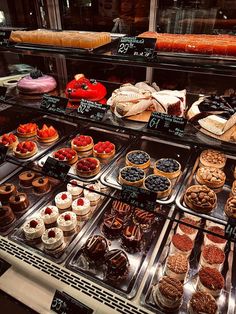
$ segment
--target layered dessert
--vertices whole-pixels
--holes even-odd
[[[195,222],[197,226],[199,226],[201,222],[201,217],[187,213],[188,212],[185,212],[183,213],[184,217],[185,217],[189,219],[190,219]]]
[[[104,261],[106,268],[106,276],[107,280],[115,281],[124,279],[128,274],[129,262],[128,258],[124,251],[118,249],[114,249],[105,254]]]
[[[221,238],[225,236],[225,231],[222,227],[213,225],[213,226],[208,227],[207,230],[215,234],[217,234],[221,236],[222,237],[219,237],[216,235],[211,234],[207,233],[204,236],[204,245],[214,245],[218,247],[223,250],[224,250],[225,246],[227,242],[227,240],[223,238]]]
[[[18,143],[16,147],[13,150],[15,157],[22,159],[26,159],[31,157],[35,155],[36,154],[38,150],[37,145],[35,142],[31,141],[25,141]]]
[[[211,149],[206,149],[208,150],[204,150],[200,155],[200,163],[202,166],[209,167],[215,167],[213,168],[223,169],[226,163],[227,158],[226,157],[224,153]]]
[[[100,188],[99,184],[95,184],[97,183],[93,184],[86,185],[86,189],[87,188],[90,190],[84,189],[84,197],[88,199],[90,201],[90,205],[92,206],[96,206],[101,198],[101,195],[98,193],[96,192],[100,192]]]
[[[78,159],[78,156],[76,151],[68,147],[63,147],[65,148],[61,148],[53,153],[52,157],[59,161],[64,162],[70,165],[74,164]]]
[[[68,192],[65,191],[58,193],[55,198],[55,203],[56,207],[60,210],[70,210],[72,203],[72,195]]]
[[[48,126],[45,124],[44,123],[41,129],[38,128],[37,131],[37,139],[39,142],[46,143],[50,143],[56,141],[59,137],[59,135],[56,129],[52,126]]]
[[[20,172],[19,178],[20,184],[25,187],[31,187],[32,185],[32,183],[36,176],[35,172],[31,171],[32,170],[29,170],[25,171],[21,173]]]
[[[176,254],[168,256],[166,263],[165,272],[165,274],[169,277],[176,279],[182,282],[184,282],[186,278],[187,274],[189,270],[189,263],[186,255],[178,253],[176,253]]]
[[[29,206],[29,202],[28,197],[26,193],[20,192],[22,193],[15,194],[17,195],[12,195],[9,199],[9,204],[11,208],[14,212],[15,214],[19,213],[19,214],[24,211],[26,211],[27,207]]]
[[[59,215],[58,208],[56,206],[50,205],[48,205],[44,207],[40,210],[40,217],[42,218],[47,229],[49,228],[56,227],[57,225],[57,219]]]
[[[80,197],[80,198],[74,200],[72,204],[72,210],[76,215],[78,221],[83,221],[88,219],[91,213],[91,207],[89,199],[88,199],[84,197]]]
[[[76,136],[73,140],[72,138],[71,145],[72,149],[73,149],[79,152],[84,152],[92,150],[94,144],[93,142],[93,138],[91,136],[83,135],[78,135],[80,136]]]
[[[200,260],[200,264],[202,267],[206,267],[215,268],[219,270],[221,270],[222,267],[225,259],[225,254],[223,250],[214,245],[204,245],[202,251]]]
[[[108,141],[104,141],[106,142],[99,142],[93,146],[93,156],[98,158],[105,159],[113,157],[115,154],[115,145],[112,143]]]
[[[178,177],[179,176],[181,171],[181,167],[180,163],[176,160],[171,158],[163,158],[156,161],[154,167],[154,174],[166,177],[170,179],[174,179]]]
[[[103,237],[99,235],[95,235],[90,237],[89,237],[85,244],[83,248],[83,252],[87,258],[91,261],[95,262],[99,260],[103,259],[108,249],[108,245],[107,240]]]
[[[191,253],[194,246],[194,242],[192,241],[190,237],[184,234],[180,235],[181,234],[177,234],[173,235],[171,244],[170,249],[171,254],[174,254],[179,253],[187,256],[188,257],[189,257]]]
[[[6,147],[11,150],[12,149],[18,144],[18,140],[17,136],[12,133],[8,133],[10,134],[4,134],[1,136],[0,137],[0,144],[5,146]]]
[[[5,183],[1,185],[0,186],[0,202],[2,203],[6,203],[8,202],[10,197],[15,195],[17,192],[15,185],[11,183]]]
[[[108,239],[112,239],[120,237],[122,229],[123,229],[123,221],[120,217],[113,215],[108,215],[106,216],[105,217],[102,226],[102,230],[105,235]]]
[[[79,176],[84,177],[90,177],[94,176],[100,172],[101,168],[100,161],[96,158],[89,157],[87,158],[81,158],[76,165],[76,171]]]
[[[208,267],[205,267],[201,268],[198,274],[198,278],[197,289],[201,291],[209,293],[214,297],[218,297],[221,293],[222,290],[224,286],[224,278],[220,272],[217,269]]]
[[[230,218],[236,219],[236,196],[233,196],[228,198],[226,203],[225,206],[224,211],[226,215]]]
[[[17,129],[17,135],[21,137],[32,137],[36,135],[38,126],[37,125],[36,123],[28,123],[24,124],[20,124]]]
[[[41,242],[41,237],[45,230],[45,227],[44,222],[42,218],[34,217],[33,217],[26,221],[22,228],[23,228],[23,230],[26,240],[31,241],[35,242],[33,243],[37,243]]]
[[[142,229],[148,229],[156,222],[156,218],[155,214],[152,213],[145,210],[139,209],[135,209],[133,216],[133,220],[135,224],[139,224],[140,225]]]
[[[52,253],[56,253],[64,249],[64,243],[65,245],[63,231],[59,228],[55,227],[47,230],[43,233],[41,238],[44,246],[44,249],[48,252],[54,254]]]
[[[153,174],[155,175],[150,175],[144,179],[144,187],[149,190],[154,192],[157,194],[157,198],[162,198],[167,197],[170,195],[171,191],[171,180],[166,177]]]
[[[226,176],[224,172],[220,169],[213,167],[202,167],[198,169],[196,175],[196,179],[199,184],[205,185],[210,188],[215,189],[220,188],[225,184]]]
[[[131,215],[132,211],[132,209],[130,205],[120,201],[116,200],[112,202],[112,213],[113,213],[119,217],[126,219],[127,218]]]
[[[148,155],[145,151],[137,150],[133,150],[135,151],[130,151],[126,156],[126,165],[129,166],[136,167],[141,169],[145,169],[149,167],[150,165],[150,158],[149,153]]]
[[[218,312],[218,307],[215,298],[210,294],[206,292],[198,291],[197,290],[192,296],[189,302],[188,307],[189,308],[188,312],[192,314],[217,314]]]
[[[63,231],[64,235],[65,236],[69,236],[75,233],[77,229],[77,218],[75,213],[70,211],[67,211],[63,213],[59,215],[59,216],[57,219],[57,223],[59,228]]]
[[[176,233],[181,234],[185,234],[191,238],[194,241],[197,235],[198,231],[198,229],[195,229],[194,226],[197,226],[197,223],[193,220],[187,217],[184,217],[180,219],[180,224],[179,222],[178,227]],[[189,225],[187,225],[183,224],[185,223]]]
[[[121,169],[120,168],[119,177],[119,181],[121,185],[126,185],[140,187],[143,185],[144,180],[145,176],[145,172],[142,169],[130,166],[128,166]]]
[[[49,177],[42,176],[44,177],[39,177],[33,180],[32,183],[33,188],[36,193],[40,194],[48,192],[50,190],[51,184],[49,178]]]
[[[81,185],[83,186],[83,182],[82,182],[78,180],[72,179],[74,180],[70,180],[70,181],[67,185],[67,192],[69,192],[72,196],[73,199],[75,199],[81,196],[83,192],[83,188],[82,189]],[[78,186],[79,185],[81,186]]]
[[[139,251],[141,248],[143,233],[143,232],[140,226],[133,224],[132,224],[125,227],[122,233],[122,244],[128,251],[132,252]]]
[[[12,210],[9,206],[0,205],[0,228],[4,228],[8,226],[10,224],[15,220],[15,216]]]

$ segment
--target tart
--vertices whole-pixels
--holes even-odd
[[[176,233],[181,234],[186,234],[188,236],[194,241],[197,235],[198,231],[198,229],[193,228],[197,226],[197,222],[187,217],[184,217],[180,219],[180,224],[179,222],[178,227]],[[188,226],[183,223],[185,223],[191,226]]]
[[[143,232],[140,226],[138,225],[132,224],[125,227],[122,233],[122,243],[125,249],[126,248],[128,251],[133,252],[138,251],[141,249],[141,245],[143,234]]]
[[[82,135],[78,135],[80,136],[76,136],[73,140],[72,138],[71,145],[72,149],[73,149],[79,152],[84,152],[92,150],[94,144],[93,142],[93,138],[90,136]]]
[[[41,193],[45,193],[49,191],[51,184],[49,178],[44,176],[45,177],[39,177],[33,180],[32,185],[34,189],[35,192],[41,194]]]
[[[199,262],[202,267],[208,267],[215,268],[219,270],[221,270],[223,264],[225,259],[225,255],[223,250],[214,245],[205,245],[203,247],[200,259],[200,262]]]
[[[135,209],[133,216],[133,219],[134,223],[140,225],[142,229],[149,229],[153,223],[154,224],[156,222],[156,218],[155,214],[152,213],[145,210],[139,209]]]
[[[63,147],[65,148],[61,148],[53,153],[53,158],[62,162],[64,162],[70,165],[74,164],[78,159],[78,156],[76,151],[68,147]]]
[[[205,292],[199,291],[198,291],[194,293],[191,298],[188,305],[189,311],[189,313],[196,314],[217,314],[218,312],[218,307],[215,298],[210,294]]]
[[[20,124],[18,128],[17,129],[17,135],[20,137],[32,137],[36,135],[38,126],[37,125],[36,123],[27,123],[25,124]]]
[[[142,169],[131,166],[127,166],[121,169],[120,168],[119,177],[119,181],[121,185],[126,185],[139,187],[143,185],[144,180],[145,176],[145,172]]]
[[[209,293],[214,297],[218,297],[220,294],[224,286],[224,278],[220,272],[217,269],[208,267],[203,267],[199,272],[199,274],[197,286],[197,290],[198,290]]]
[[[179,253],[187,256],[188,258],[194,246],[194,242],[192,241],[190,237],[184,234],[181,235],[177,233],[173,235],[171,244],[170,249],[171,254]]]
[[[230,196],[236,196],[236,180],[234,180],[232,185],[231,190]]]
[[[170,179],[174,179],[178,177],[179,176],[181,171],[181,167],[180,163],[176,160],[171,158],[163,158],[158,160],[157,160],[154,165],[154,174],[162,176],[164,176]]]
[[[32,217],[32,218],[26,221],[22,228],[23,228],[23,230],[26,240],[30,241],[34,241],[36,243],[41,242],[41,237],[45,230],[45,226],[43,220],[40,218],[36,217]]]
[[[167,197],[170,195],[171,191],[171,180],[166,177],[157,175],[153,174],[155,175],[150,175],[144,179],[144,187],[149,190],[154,192],[157,194],[157,198],[162,198]]]
[[[56,206],[59,210],[67,210],[67,211],[71,208],[72,202],[72,195],[70,193],[66,192],[63,191],[63,192],[58,193],[55,198],[55,202]]]
[[[36,154],[38,150],[37,145],[35,142],[31,141],[25,141],[18,143],[18,144],[13,150],[14,154],[17,158],[26,159],[31,157]]]
[[[15,213],[20,213],[26,210],[29,205],[29,201],[26,193],[19,193],[16,195],[12,195],[9,199],[9,203],[11,208],[14,212]]]
[[[220,169],[224,168],[227,159],[224,153],[215,150],[209,149],[208,150],[204,150],[200,155],[200,164],[201,166],[210,167],[214,167]]]
[[[184,195],[184,201],[187,206],[191,209],[197,212],[202,213],[209,213],[215,208],[217,201],[217,197],[215,192],[206,186],[204,185],[194,185],[189,187],[186,191]]]
[[[59,216],[57,219],[57,223],[59,228],[63,231],[64,235],[65,236],[69,236],[75,233],[77,228],[77,219],[76,214],[70,211],[67,211],[63,213],[59,215]]]
[[[94,176],[100,172],[101,168],[100,161],[96,158],[90,157],[86,157],[88,158],[81,158],[76,165],[76,171],[79,176],[84,177],[90,177]]]
[[[102,236],[98,235],[94,235],[90,237],[89,237],[85,244],[83,248],[83,252],[86,257],[91,261],[95,262],[99,260],[103,259],[108,249],[108,245],[107,240]]]
[[[214,245],[218,247],[223,250],[224,250],[227,240],[223,238],[219,237],[216,235],[211,234],[207,233],[205,233],[204,238],[204,245]],[[208,227],[207,230],[215,234],[217,234],[223,237],[225,236],[225,231],[222,227],[213,225]]]
[[[104,159],[113,157],[115,154],[115,145],[112,143],[108,141],[104,142],[98,142],[98,143],[94,145],[93,150],[93,156],[99,158]]]
[[[189,268],[189,263],[186,255],[178,253],[176,253],[176,254],[168,256],[165,269],[165,274],[169,277],[177,279],[181,281],[184,281],[187,275]]]
[[[220,188],[224,185],[226,178],[226,176],[224,172],[220,169],[213,167],[200,167],[197,171],[196,175],[196,179],[199,184],[201,184],[205,185],[210,188],[215,189]]]
[[[58,209],[57,207],[52,205],[50,205],[43,207],[40,211],[40,216],[43,220],[46,227],[46,228],[50,228],[58,226],[57,225],[57,219],[59,215]]]
[[[0,202],[5,203],[7,203],[10,197],[16,194],[17,192],[15,185],[11,183],[5,183],[1,185],[0,186]]]
[[[11,208],[8,206],[1,205],[0,208],[0,228],[4,228],[8,226],[10,224],[15,220],[15,216]]]
[[[30,170],[20,173],[19,177],[20,183],[20,184],[25,187],[31,187],[32,185],[32,183],[36,176],[35,172],[34,172]]]
[[[47,230],[43,233],[41,238],[44,246],[44,249],[50,253],[56,253],[61,251],[62,250],[63,250],[65,242],[64,243],[64,238],[63,231],[59,228],[55,227]]]
[[[45,124],[43,124],[43,126],[40,130],[38,127],[37,132],[37,139],[39,142],[46,143],[50,143],[56,141],[59,137],[59,135],[57,131],[53,126],[49,126],[49,127]]]
[[[18,140],[17,136],[12,133],[8,133],[10,134],[3,134],[0,138],[0,144],[1,144],[8,148],[8,149],[12,149],[18,144]]]
[[[90,190],[84,189],[84,191],[83,192],[85,197],[90,201],[90,205],[92,206],[96,206],[101,198],[101,195],[98,193],[96,192],[100,192],[100,185],[96,183],[94,184],[92,184],[86,185],[86,189],[87,188]]]
[[[224,211],[226,215],[230,218],[232,218],[236,219],[236,196],[233,196],[228,198],[226,203],[225,206]]]
[[[129,262],[128,258],[124,251],[118,249],[114,249],[112,250],[111,250],[105,255],[104,260],[106,268],[106,277],[107,279],[112,281],[121,280],[125,278],[128,274]]]
[[[130,151],[126,156],[126,165],[129,166],[136,167],[141,169],[145,169],[149,167],[150,165],[150,157],[145,151],[137,150],[133,150],[135,151]]]
[[[76,214],[78,222],[79,221],[84,221],[88,219],[90,215],[91,211],[91,207],[89,199],[88,199],[84,197],[80,197],[82,198],[75,199],[72,204],[72,211]]]
[[[102,226],[102,229],[104,233],[108,239],[113,239],[119,237],[123,228],[123,220],[120,218],[114,215],[109,215],[105,216]]]
[[[75,199],[81,196],[83,192],[83,188],[77,185],[82,185],[83,187],[83,182],[74,179],[70,181],[67,185],[67,191],[71,194],[73,199]]]

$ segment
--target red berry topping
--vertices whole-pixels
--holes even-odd
[[[64,217],[65,222],[66,221],[71,220],[71,216],[68,214],[67,213]]]
[[[56,235],[54,230],[50,230],[48,233],[48,237],[51,238],[55,238]]]
[[[63,200],[67,199],[67,195],[66,194],[62,194],[61,197],[62,201]]]
[[[80,198],[80,199],[77,200],[77,205],[79,206],[83,206],[84,204],[84,200]]]
[[[75,185],[77,185],[77,182],[74,180],[72,180],[71,183]]]
[[[52,211],[53,212],[51,208],[49,207],[48,206],[45,210],[45,214],[51,215]]]
[[[30,227],[32,228],[36,228],[36,227],[38,224],[39,223],[35,220],[31,220],[30,223]]]

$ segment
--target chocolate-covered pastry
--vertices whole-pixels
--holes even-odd
[[[120,201],[116,200],[112,202],[112,212],[118,216],[124,218],[128,218],[130,215],[132,211],[132,209],[130,205]]]
[[[0,206],[0,228],[6,227],[8,225],[14,221],[15,217],[15,216],[12,210],[9,206]]]
[[[84,246],[83,251],[84,253],[90,260],[95,261],[96,261],[104,257],[105,253],[107,252],[108,246],[107,242],[105,238],[99,235],[95,235],[90,237],[89,237]]]
[[[140,224],[141,227],[144,228],[149,228],[155,221],[155,215],[153,213],[140,209],[136,209],[134,213],[133,219],[135,223]]]
[[[15,195],[17,191],[16,192],[16,188],[15,185],[14,185],[10,183],[5,183],[0,186],[0,202],[5,203],[7,203],[9,199],[12,195]]]
[[[29,201],[27,195],[24,193],[18,193],[18,194],[14,196],[14,195],[10,197],[9,202],[11,208],[15,213],[19,213],[26,210],[29,205]]]
[[[120,218],[114,215],[109,215],[104,218],[103,227],[103,231],[107,238],[115,238],[120,236],[123,226],[123,220]]]
[[[48,177],[40,177],[35,179],[34,179],[32,183],[33,188],[36,193],[46,193],[50,188],[50,181]]]
[[[114,249],[110,251],[105,255],[106,274],[106,278],[110,280],[117,280],[122,278],[127,275],[129,265],[129,261],[127,256],[124,251],[118,249]]]
[[[141,246],[142,234],[142,229],[137,225],[128,225],[130,226],[126,226],[122,233],[122,241],[123,245],[129,249],[134,250],[139,250]]]
[[[19,176],[20,184],[26,187],[30,187],[32,185],[32,181],[33,181],[36,175],[35,172],[28,170],[30,171],[25,171],[21,173],[20,174]]]

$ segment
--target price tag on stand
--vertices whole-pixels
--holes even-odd
[[[0,46],[7,46],[9,42],[9,39],[11,34],[11,30],[0,30]]]
[[[3,100],[1,101],[5,101],[6,94],[7,90],[7,87],[3,86],[0,86],[0,101]]]
[[[1,144],[0,145],[0,165],[5,161],[8,149],[7,147]]]
[[[158,195],[154,192],[144,189],[132,186],[128,186],[124,185],[122,186],[121,197],[122,201],[123,201],[136,207],[149,211],[154,211],[157,206],[156,202],[157,196]]]
[[[66,109],[68,101],[68,99],[63,97],[56,96],[52,96],[47,94],[44,94],[42,99],[41,102],[40,109],[42,109],[48,112],[56,114],[65,114]]]
[[[59,292],[61,291],[56,290],[50,307],[53,312],[60,314],[76,314],[74,313],[83,314],[92,314],[93,310],[64,292]]]
[[[96,102],[90,101],[83,99],[80,102],[80,104],[77,110],[77,113],[82,116],[89,117],[87,118],[93,119],[97,121],[102,121],[107,111],[110,107],[111,106],[101,104]]]
[[[131,37],[122,37],[119,42],[116,53],[119,55],[136,56],[142,57],[145,58],[152,58],[155,50],[156,44],[157,39],[151,38]]]
[[[43,166],[42,171],[49,176],[51,176],[53,177],[64,181],[70,169],[70,165],[60,161],[58,161],[51,157],[48,157]]]
[[[173,116],[166,114],[157,112],[153,112],[148,122],[147,127],[149,129],[150,129],[177,136],[181,136],[180,137],[184,135],[184,130],[187,123],[187,119],[180,117]]]
[[[236,242],[236,219],[228,218],[228,221],[226,226],[225,227],[225,237],[226,237],[230,240]]]

